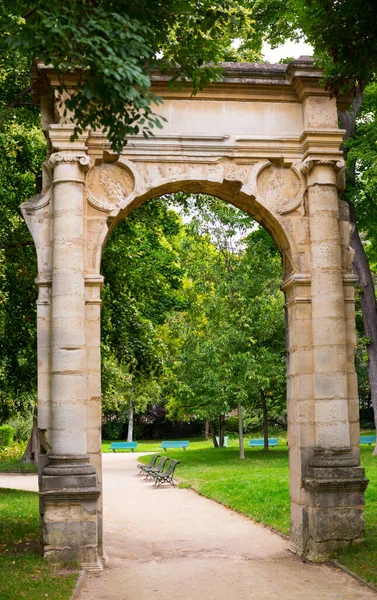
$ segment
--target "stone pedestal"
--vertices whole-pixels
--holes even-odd
[[[303,479],[303,487],[308,491],[307,524],[308,536],[304,553],[310,561],[324,561],[335,551],[353,544],[362,542],[365,536],[364,515],[364,494],[368,481],[365,477],[365,471],[354,457],[349,447],[328,449],[314,448],[314,455],[307,468],[307,474]]]
[[[41,538],[41,544],[44,556],[53,562],[62,562],[66,561],[75,562],[89,570],[98,570],[102,568],[98,553],[97,503],[101,490],[97,483],[96,469],[88,463],[88,455],[78,456],[60,456],[49,456],[50,463],[44,469],[42,477],[42,486],[40,494],[40,504],[42,525]]]

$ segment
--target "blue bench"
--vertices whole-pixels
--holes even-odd
[[[372,436],[374,435],[370,436],[360,436],[360,444],[369,444],[369,445],[377,443],[376,442],[376,436]]]
[[[110,446],[110,451],[111,449],[114,453],[116,450],[125,449],[131,449],[132,453],[137,446],[138,442],[112,442]]]
[[[257,438],[255,439],[250,439],[248,446],[253,447],[264,447],[264,439],[262,438]],[[278,444],[278,438],[268,438],[268,446],[277,446]]]
[[[162,441],[160,447],[164,449],[166,451],[168,448],[172,449],[177,448],[182,448],[185,450],[187,446],[188,448],[189,442],[190,441]]]

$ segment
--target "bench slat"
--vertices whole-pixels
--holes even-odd
[[[137,446],[138,442],[112,442],[110,446],[110,448],[114,453],[116,449],[129,449],[133,452],[134,450]]]
[[[360,444],[368,444],[370,445],[376,443],[376,436],[372,436],[360,436]]]
[[[250,439],[248,446],[253,447],[260,447],[264,446],[264,439],[262,438],[257,438],[253,439]],[[277,446],[278,444],[278,438],[268,438],[268,445],[271,446]]]
[[[188,445],[189,445],[189,441],[185,440],[182,440],[174,441],[165,440],[161,442],[161,446],[159,446],[165,450],[169,448],[182,448],[185,450]]]

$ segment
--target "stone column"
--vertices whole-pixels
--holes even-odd
[[[315,429],[315,443],[313,454],[303,469],[303,486],[308,492],[308,526],[305,553],[312,560],[323,560],[333,551],[343,546],[360,541],[364,538],[364,491],[367,484],[363,468],[359,466],[358,456],[352,452],[350,444],[349,399],[347,357],[347,336],[339,213],[339,207],[336,183],[336,161],[307,158],[305,165],[308,178],[308,197],[311,255],[311,279],[313,360],[313,402]]]
[[[95,466],[99,485],[102,485],[101,420],[101,356],[100,352],[101,342],[100,320],[101,316],[101,292],[103,288],[103,279],[102,275],[87,274],[85,279],[86,313],[86,341],[87,365],[87,446],[91,464]],[[98,548],[100,557],[104,556],[103,543],[103,521],[102,494],[97,501],[98,521]]]
[[[98,533],[96,504],[100,493],[94,466],[90,465],[87,451],[86,358],[85,303],[85,259],[84,170],[89,161],[84,151],[75,150],[55,153],[50,158],[50,164],[54,170],[52,184],[52,269],[51,322],[51,449],[48,465],[44,468],[42,476],[41,507],[43,526],[42,540],[44,555],[54,561],[74,560],[89,568],[98,568]]]
[[[295,273],[286,280],[282,287],[285,293],[287,322],[287,401],[290,485],[291,515],[289,548],[295,553],[304,554],[307,535],[307,492],[302,486],[303,470],[313,452],[312,448],[315,444],[315,427],[313,393],[313,354],[311,316],[311,281],[309,273]]]

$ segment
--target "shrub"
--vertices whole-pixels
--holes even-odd
[[[24,417],[18,416],[14,418],[9,420],[7,424],[11,426],[14,430],[14,439],[20,441],[29,441],[31,435],[33,424],[33,419],[32,414]]]
[[[24,453],[26,444],[25,442],[15,442],[10,446],[5,447],[0,449],[0,463],[10,462],[15,461],[20,461]]]
[[[125,423],[121,422],[113,421],[109,421],[102,425],[102,438],[110,440],[118,440],[123,438],[126,434],[126,427]]]
[[[14,437],[14,428],[9,425],[3,425],[1,426],[0,427],[0,448],[3,448],[11,445],[13,441]]]

